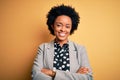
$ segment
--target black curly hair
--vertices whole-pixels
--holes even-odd
[[[48,12],[47,17],[47,23],[46,24],[48,25],[48,29],[49,29],[51,34],[54,35],[54,31],[51,26],[52,25],[53,25],[56,18],[61,15],[65,15],[70,17],[72,21],[72,28],[70,34],[72,34],[76,29],[77,31],[78,24],[80,20],[79,14],[75,11],[75,9],[68,5],[66,5],[62,4],[62,5],[55,6],[51,8],[52,9]]]

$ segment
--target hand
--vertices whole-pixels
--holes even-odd
[[[42,72],[47,75],[50,76],[52,75],[52,70],[44,68],[40,70],[42,71],[40,72]]]
[[[49,69],[44,68],[40,70],[42,71],[40,72],[42,72],[47,75],[53,77],[54,77],[56,73],[53,71]]]
[[[85,74],[87,74],[89,71],[89,69],[85,67],[81,67],[81,69],[80,67],[76,73]]]

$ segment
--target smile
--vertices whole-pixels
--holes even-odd
[[[65,36],[65,33],[59,33],[60,36],[63,37]]]

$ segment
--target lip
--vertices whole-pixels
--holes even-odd
[[[59,33],[60,36],[63,37],[67,34],[64,33]]]

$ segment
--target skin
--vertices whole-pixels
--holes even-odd
[[[72,27],[72,23],[71,18],[65,15],[60,15],[62,16],[58,16],[55,20],[54,24],[52,25],[51,25],[54,31],[55,37],[56,35],[56,41],[62,46],[65,42],[66,44],[68,40],[68,36],[70,35],[70,32]],[[40,71],[47,75],[53,77],[54,77],[56,73],[52,70],[44,68]],[[76,73],[84,74],[88,73],[89,69],[88,71],[88,68],[84,67],[80,67]]]
[[[55,37],[56,35],[56,41],[62,46],[65,42],[66,44],[68,40],[68,36],[70,35],[70,33],[72,26],[72,22],[70,17],[63,15],[59,16],[58,16],[55,21],[53,25],[52,26],[52,27],[54,31]]]

